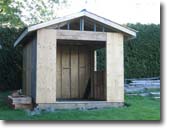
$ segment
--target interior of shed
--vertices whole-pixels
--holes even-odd
[[[59,101],[85,101],[102,100],[106,100],[106,95],[105,74],[105,70],[97,70],[97,58],[94,52],[98,49],[105,48],[105,42],[96,41],[64,40],[57,40],[57,74],[56,95],[56,100]]]

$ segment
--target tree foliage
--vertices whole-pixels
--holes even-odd
[[[22,0],[12,0],[14,1],[12,5],[14,7],[15,7],[19,8],[20,12],[18,15],[26,25],[30,25],[39,23],[48,21],[53,19],[57,17],[58,16],[57,12],[60,8],[61,9],[67,5],[67,1],[69,0],[26,0],[20,1]]]
[[[2,48],[0,50],[0,90],[7,89],[16,89],[21,88],[22,80],[22,48],[23,47],[19,46],[16,48],[13,47],[13,44],[17,36],[22,30],[22,29],[11,28],[5,27],[0,27],[0,35]]]
[[[139,24],[133,25],[135,24],[128,24],[128,26],[135,29],[139,31],[136,39],[129,41],[126,42],[124,47],[125,53],[125,77],[131,78],[136,77],[149,77],[160,76],[160,25],[156,25],[152,24],[148,25],[144,25],[137,23]]]
[[[137,33],[137,38],[132,40],[126,41],[125,40],[124,47],[124,58],[125,74],[125,78],[134,78],[149,77],[160,76],[160,25],[151,24],[149,25],[141,24],[137,23],[139,24],[128,24],[128,26],[140,32]],[[97,52],[97,66],[99,70],[104,69],[105,67],[105,49],[102,49]]]
[[[66,7],[67,3],[68,0],[1,0],[0,3],[0,22],[1,26],[10,26],[15,27],[13,26],[21,27],[39,23],[47,21],[55,18],[58,16],[57,12],[58,10],[64,8],[62,7]]]
[[[20,11],[17,7],[16,5],[16,7],[12,7],[11,5],[13,2],[13,0],[1,0],[0,3],[0,24],[1,28],[2,26],[6,26],[10,27],[8,26],[12,27],[10,26],[14,27],[15,26],[20,27],[24,25],[20,18],[17,14],[21,12]]]

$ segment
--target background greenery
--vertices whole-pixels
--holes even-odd
[[[132,28],[138,31],[137,36],[137,38],[132,40],[126,41],[125,40],[124,47],[124,58],[125,74],[125,78],[130,78],[155,77],[160,76],[160,25],[151,24],[145,25],[147,24],[142,24],[139,23],[135,24],[128,24],[127,26]],[[97,53],[97,66],[99,70],[103,70],[105,67],[105,49],[99,49]]]
[[[22,48],[23,47],[19,46],[16,48],[14,48],[13,44],[17,36],[21,31],[23,29],[9,28],[5,27],[7,28],[0,27],[0,43],[2,47],[2,49],[0,49],[0,90],[12,89],[16,89],[21,88],[22,80]]]

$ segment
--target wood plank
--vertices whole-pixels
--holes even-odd
[[[11,106],[15,109],[32,109],[33,107],[33,105],[31,104],[16,104]]]
[[[94,71],[93,75],[94,74],[93,78],[94,76],[93,84],[93,86],[94,90],[93,88],[94,93],[93,91],[94,95],[94,99],[97,99],[97,79],[96,81],[97,77],[97,74],[95,73],[98,73]]]
[[[71,79],[70,74],[70,49],[67,47],[62,47],[62,98],[66,99],[69,98],[70,98],[70,88],[71,90],[70,85],[70,77]]]
[[[32,46],[31,50],[32,48],[31,59],[31,96],[33,100],[34,101],[35,101],[36,95],[36,59],[37,61],[36,57],[37,58],[36,54],[38,53],[36,53],[37,47],[37,41],[35,36],[32,40]]]
[[[79,94],[78,81],[78,46],[72,46],[71,49],[71,98],[79,98]]]
[[[84,31],[80,31],[64,30],[57,30],[57,39],[70,40],[82,40],[97,41],[106,41],[106,32],[100,32]]]
[[[57,80],[56,93],[56,97],[57,99],[61,98],[61,94],[62,84],[61,85],[62,76],[61,78],[62,74],[61,75],[62,72],[62,68],[61,63],[62,65],[61,60],[61,55],[62,49],[61,51],[61,46],[57,46]]]
[[[31,96],[31,77],[32,65],[31,61],[32,53],[32,46],[33,44],[31,42],[31,40],[28,45],[28,53],[27,51],[28,58],[27,56],[28,60],[27,58],[28,62],[27,64],[28,66],[27,70],[28,68],[27,72],[28,70],[28,78],[27,76],[28,83],[27,81],[28,85],[27,83],[28,87],[27,85],[28,89],[28,96]]]
[[[33,99],[35,99],[36,79],[36,39],[35,37],[32,39],[24,46],[23,51],[23,91],[25,95],[28,95],[33,97]]]
[[[86,88],[85,81],[86,79],[85,74],[86,70],[85,57],[85,51],[84,47],[79,47],[79,86],[80,94],[80,98],[83,98],[85,91],[85,86]]]
[[[90,73],[91,77],[91,98],[94,98],[95,97],[94,92],[94,52],[93,48],[91,48],[90,53],[91,56],[89,57],[91,57],[90,62],[91,60],[90,64],[91,63],[90,67],[91,75]]]
[[[28,63],[29,65],[28,58],[29,58],[28,53],[28,45],[27,43],[26,52],[26,95],[30,94],[27,92],[29,91],[28,88],[28,81],[29,83],[28,76]]]
[[[8,96],[8,99],[10,99],[12,104],[31,104],[32,102],[32,101],[31,97],[25,96],[20,97],[16,97]]]
[[[97,71],[97,52],[98,51],[94,50],[94,71]]]
[[[24,46],[23,51],[23,71],[22,76],[23,80],[22,81],[22,86],[23,92],[26,96],[26,48]]]
[[[91,65],[90,64],[91,57],[90,57],[90,48],[87,47],[85,48],[86,52],[85,52],[85,66],[86,66],[86,70],[85,70],[85,92],[87,88],[88,83],[90,79],[90,71],[92,71],[90,70],[91,68],[90,67]],[[90,98],[90,93],[88,93],[88,98]],[[91,86],[90,87],[91,87]],[[91,88],[90,88],[91,89]]]

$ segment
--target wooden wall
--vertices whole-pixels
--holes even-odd
[[[57,59],[56,54],[57,49],[56,46],[57,42],[56,37],[56,30],[48,29],[41,29],[37,31],[37,51],[36,76],[36,103],[55,103],[56,101],[56,57]]]
[[[107,65],[106,71],[107,81],[106,79],[107,89],[107,101],[110,102],[124,102],[124,72],[123,55],[124,57],[123,48],[123,34],[119,33],[107,33],[106,53],[106,67]]]
[[[105,85],[106,78],[105,71],[95,71],[94,74],[94,99],[101,100],[106,100],[106,83]]]
[[[91,79],[91,90],[89,98],[96,99],[105,99],[109,102],[124,102],[124,87],[123,52],[123,34],[119,33],[107,33],[106,50],[106,74],[103,72],[94,72],[94,49],[84,45],[73,45],[74,43],[71,46],[67,45],[62,45],[58,43],[55,30],[42,29],[37,31],[37,39],[32,40],[24,46],[23,53],[23,89],[25,94],[31,96],[36,99],[36,103],[55,103],[56,99],[83,99],[87,88],[88,80]],[[105,74],[107,78],[105,80]]]
[[[31,39],[30,38],[29,42],[24,45],[23,50],[23,90],[24,94],[31,96],[33,99],[34,101],[36,94],[35,96],[36,90],[36,37],[35,37]]]
[[[82,99],[84,96],[90,75],[90,52],[89,48],[85,46],[67,45],[58,45],[57,50],[57,87],[56,91],[57,99]]]
[[[59,100],[68,99],[66,100],[73,99],[88,99],[101,100],[105,100],[106,98],[106,92],[105,75],[105,71],[94,71],[94,48],[88,47],[89,46],[77,45],[66,45],[58,44],[57,51],[57,87],[56,91],[57,99]],[[88,93],[87,90],[89,80],[91,80],[90,87],[90,92],[86,98],[84,93]]]

